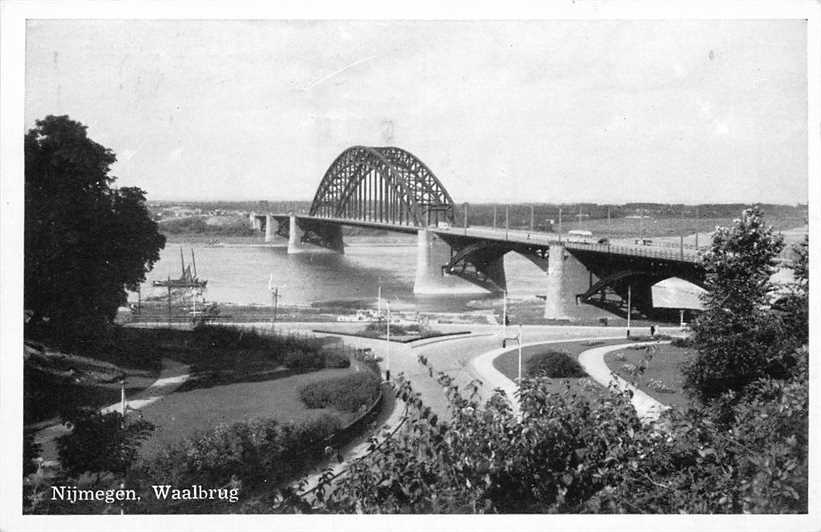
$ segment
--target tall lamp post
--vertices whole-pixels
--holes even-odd
[[[386,301],[385,303],[387,315],[386,330],[386,380],[390,382],[390,329],[391,315],[389,301]]]
[[[628,339],[630,336],[632,305],[631,297],[632,295],[631,284],[628,284],[628,288],[627,311],[627,333],[626,335]]]
[[[518,326],[517,338],[518,350],[518,384],[520,395],[520,403],[521,401],[521,393],[522,371],[522,326],[520,323]]]
[[[271,274],[269,278],[268,288],[271,293],[273,302],[272,332],[275,332],[275,327],[277,318],[278,304],[278,287],[273,286],[273,274]]]
[[[517,344],[518,359],[517,364],[518,367],[517,372],[518,377],[517,380],[517,388],[519,392],[519,421],[521,421],[521,394],[522,372],[522,325],[518,323],[518,330],[516,336],[508,338],[503,338],[502,347],[507,348],[507,342],[515,340]]]
[[[503,334],[504,338],[506,334],[506,329],[508,320],[507,313],[507,294],[506,289],[503,293],[503,314],[502,318]]]
[[[125,389],[126,379],[126,375],[122,374],[120,378],[121,392],[121,405],[120,410],[122,422],[124,424],[125,417],[126,413],[126,393]]]

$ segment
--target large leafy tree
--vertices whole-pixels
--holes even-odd
[[[97,330],[114,319],[117,308],[126,301],[126,289],[135,289],[158,259],[165,240],[147,212],[144,192],[138,188],[112,188],[115,178],[108,173],[116,158],[113,152],[89,138],[85,126],[64,116],[48,116],[41,120],[25,135],[25,306],[33,312],[33,324],[47,317],[55,333],[71,336],[75,333]]]
[[[692,363],[684,368],[687,386],[697,398],[707,402],[729,391],[738,392],[754,380],[765,377],[785,378],[788,374],[795,345],[784,346],[783,338],[785,334],[784,321],[769,307],[773,287],[769,279],[775,271],[776,259],[784,246],[783,239],[765,224],[760,210],[756,207],[747,210],[729,227],[719,227],[714,234],[711,247],[702,260],[707,273],[704,312],[694,324],[694,341],[699,353]]]

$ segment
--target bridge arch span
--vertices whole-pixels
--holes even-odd
[[[314,197],[310,210],[311,216],[352,220],[359,220],[421,227],[442,222],[452,222],[454,204],[453,199],[436,176],[421,160],[411,153],[398,147],[378,147],[354,146],[343,151],[333,162],[325,173]]]

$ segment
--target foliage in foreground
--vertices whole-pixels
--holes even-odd
[[[342,411],[356,412],[365,408],[378,398],[380,392],[381,382],[378,376],[369,371],[364,371],[351,374],[333,377],[307,384],[300,391],[300,398],[308,408],[319,408],[332,407]]]
[[[347,474],[315,491],[316,502],[311,504],[288,493],[275,511],[309,511],[349,513],[676,513],[807,512],[808,398],[806,372],[786,381],[758,380],[742,401],[731,401],[720,407],[669,413],[659,424],[642,424],[626,396],[613,392],[594,399],[575,394],[569,386],[564,392],[551,392],[542,379],[526,379],[522,385],[522,422],[515,417],[506,398],[498,394],[485,404],[462,395],[449,377],[440,372],[439,379],[446,390],[453,419],[440,422],[420,401],[406,381],[401,381],[397,393],[411,405],[411,417],[402,429],[369,456],[352,464]]]
[[[247,494],[266,486],[276,486],[288,481],[310,464],[314,463],[323,456],[324,448],[320,443],[340,429],[340,421],[336,416],[325,414],[302,423],[280,423],[271,419],[260,419],[218,426],[166,447],[159,455],[138,465],[133,473],[129,484],[141,486],[147,492],[150,485],[167,484],[174,486],[189,486],[196,484],[213,487],[232,485],[241,486],[241,493]],[[213,501],[195,502],[183,501],[170,505],[167,500],[154,507],[143,497],[145,505],[134,510],[152,512],[220,511]]]
[[[531,377],[543,376],[551,378],[576,378],[583,377],[587,375],[577,360],[566,353],[551,350],[544,353],[539,353],[528,359],[526,363],[527,375]]]
[[[141,418],[124,420],[118,411],[104,414],[92,409],[77,409],[66,418],[73,426],[72,432],[58,438],[57,443],[60,462],[64,471],[70,475],[76,476],[86,472],[109,472],[119,475],[124,475],[137,456],[137,451],[142,441],[146,439],[154,429],[153,424]]]

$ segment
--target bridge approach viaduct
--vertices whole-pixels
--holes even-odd
[[[676,277],[703,286],[705,275],[696,250],[691,248],[666,248],[641,245],[613,245],[590,238],[568,236],[552,232],[511,229],[506,215],[505,227],[469,226],[466,211],[462,227],[454,227],[455,202],[439,180],[425,164],[411,153],[400,148],[354,146],[340,153],[323,176],[308,213],[250,213],[252,227],[265,232],[265,241],[273,241],[277,235],[288,239],[288,253],[344,252],[343,227],[362,227],[417,235],[417,246],[414,294],[441,294],[450,290],[442,278],[451,274],[491,292],[505,292],[507,287],[503,258],[509,252],[517,252],[545,271],[545,284],[533,291],[545,294],[545,318],[564,319],[561,287],[565,261],[572,255],[590,272],[588,289],[576,295],[577,302],[591,304],[622,316],[626,316],[628,296],[631,309],[647,316],[653,316],[651,286],[665,278]]]

